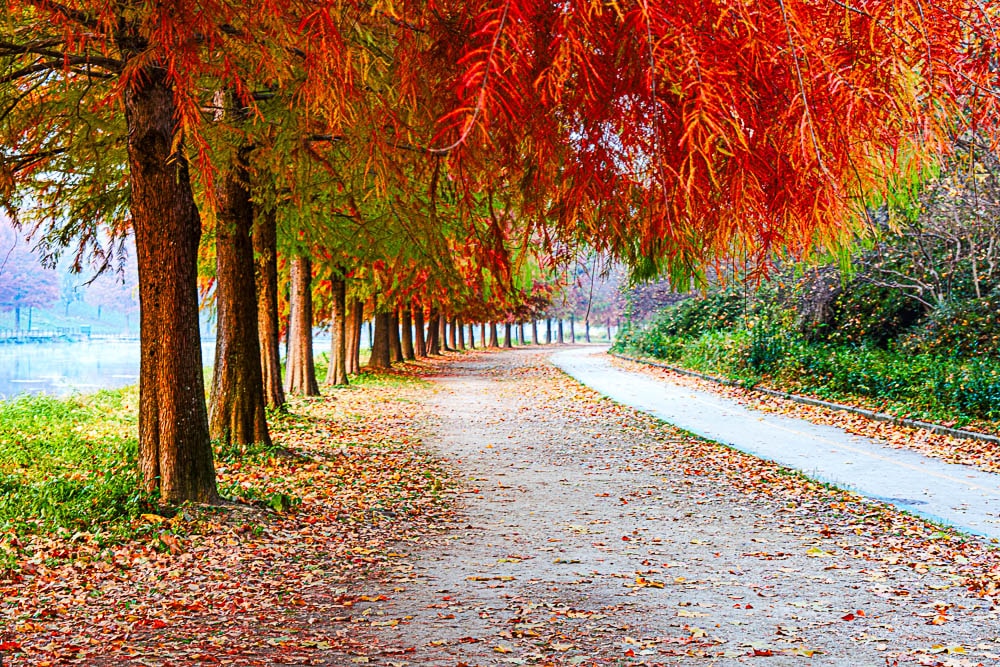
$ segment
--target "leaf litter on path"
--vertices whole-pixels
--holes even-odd
[[[597,396],[550,367],[537,352],[467,355],[418,367],[434,383],[373,381],[293,406],[293,416],[276,429],[276,439],[302,458],[227,462],[220,473],[223,484],[258,500],[284,493],[292,508],[279,514],[260,508],[186,508],[173,519],[149,517],[149,541],[102,546],[85,536],[38,537],[18,547],[24,562],[0,581],[3,599],[0,650],[6,664],[83,664],[576,665],[744,664],[762,659],[843,664],[993,665],[1000,659],[998,553],[982,543],[676,430]]]

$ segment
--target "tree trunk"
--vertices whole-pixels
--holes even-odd
[[[415,354],[419,357],[423,358],[428,356],[428,349],[425,334],[424,310],[422,305],[413,308],[413,321],[415,333]]]
[[[441,354],[440,345],[440,325],[441,317],[435,310],[431,309],[428,320],[427,335],[427,352],[428,356]]]
[[[346,281],[340,276],[344,273],[338,266],[331,282],[331,319],[330,323],[331,339],[330,362],[325,380],[325,386],[339,386],[349,384],[347,373],[347,323],[346,300]]]
[[[359,300],[355,298],[350,300],[348,305],[347,320],[347,350],[346,369],[348,374],[356,374],[360,372],[360,354],[361,326],[363,315],[363,303]]]
[[[475,329],[474,325],[470,323],[468,326],[468,333],[469,349],[476,349],[475,336]]]
[[[489,327],[489,348],[499,348],[499,343],[497,327],[495,322],[490,322]]]
[[[413,341],[413,328],[411,314],[411,308],[409,303],[400,309],[401,341],[403,360],[413,360],[416,358]]]
[[[481,343],[484,348],[488,346],[487,331],[487,326],[485,322],[480,323],[480,339]]]
[[[21,309],[19,305],[16,305],[14,309],[15,315],[14,321],[15,327],[14,327],[16,332],[20,332],[20,313]]]
[[[546,318],[546,339],[545,344],[552,344],[552,318]]]
[[[537,320],[533,319],[531,325],[532,323],[532,345],[539,345],[538,332],[538,324]]]
[[[373,369],[387,369],[391,367],[390,349],[391,347],[390,340],[391,314],[384,312],[376,312],[374,319],[374,328],[373,339],[370,358],[368,364],[368,368]]]
[[[388,330],[390,353],[390,359],[391,363],[399,363],[403,361],[403,353],[401,343],[400,326],[398,310],[394,309],[390,316],[390,321]]]
[[[591,343],[590,328],[590,323],[589,319],[585,319],[584,323],[585,325],[585,340],[587,343]]]
[[[450,351],[454,349],[449,346],[447,333],[448,335],[447,318],[442,314],[438,319],[439,326],[438,333],[438,340],[440,341],[440,345],[443,351]]]
[[[557,325],[558,333],[558,344],[564,344],[565,340],[564,339],[564,333],[563,320],[560,318]]]
[[[253,209],[250,198],[248,166],[250,147],[241,147],[218,192],[218,216],[216,228],[216,295],[218,326],[209,415],[210,434],[213,439],[227,445],[235,445],[243,450],[256,443],[271,445],[266,418],[258,323],[254,254],[250,233],[253,226]]]
[[[464,328],[461,322],[456,319],[454,325],[456,332],[457,342],[457,349],[461,350],[465,350],[466,347],[465,342]]]
[[[518,322],[519,341],[521,345],[526,345],[525,336],[526,331],[524,322]]]
[[[607,338],[610,343],[612,339],[611,320],[607,318],[606,322],[607,334]]]
[[[313,324],[311,284],[311,260],[304,256],[296,256],[292,258],[290,275],[290,323],[288,332],[289,342],[289,350],[286,364],[287,376],[286,391],[291,394],[305,396],[316,396],[320,394],[315,372],[313,353],[312,328]]]
[[[258,331],[261,359],[262,381],[264,396],[267,405],[273,408],[283,408],[285,404],[285,395],[281,377],[280,340],[280,325],[278,309],[277,256],[277,239],[275,210],[256,210],[256,220],[252,240],[255,257]]]
[[[157,65],[146,66],[123,91],[129,168],[130,202],[139,277],[141,340],[139,423],[139,464],[143,487],[149,492],[159,487],[161,498],[170,503],[183,501],[216,502],[218,498],[205,395],[198,313],[197,271],[201,223],[192,192],[185,152],[173,144],[178,132],[176,108],[166,69]],[[119,48],[135,57],[144,49],[137,37],[119,37]]]
[[[504,348],[512,348],[512,326],[510,322],[504,322]]]
[[[458,326],[457,319],[451,319],[449,323],[449,334],[448,338],[450,347],[453,350],[459,350],[458,339],[458,331],[457,333]]]
[[[576,344],[575,329],[575,318],[572,314],[569,319],[569,324],[570,344]]]

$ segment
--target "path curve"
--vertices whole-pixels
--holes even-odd
[[[574,348],[552,354],[552,361],[567,374],[617,402],[637,408],[695,434],[800,471],[817,480],[832,483],[970,533],[1000,539],[1000,475],[924,456],[913,451],[889,447],[869,438],[853,435],[832,426],[814,424],[805,420],[753,410],[718,395],[621,369],[613,364],[603,348]]]

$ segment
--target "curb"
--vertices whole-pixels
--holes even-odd
[[[1000,445],[1000,437],[961,429],[957,429],[933,423],[909,419],[879,412],[766,388],[754,386],[750,389],[764,394],[789,400],[797,403],[841,411],[859,415],[877,421],[886,422],[908,427],[927,430],[934,433],[962,439],[975,440]],[[738,382],[670,365],[608,351],[609,355],[617,358],[664,369],[680,374],[698,378],[726,386],[741,386]]]

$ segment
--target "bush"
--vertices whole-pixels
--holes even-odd
[[[904,333],[924,316],[923,306],[900,291],[856,280],[840,293],[834,302],[832,323],[826,333],[825,340],[836,344],[887,347],[892,340]]]
[[[937,308],[911,333],[900,341],[901,347],[908,351],[933,354],[941,354],[955,357],[974,358],[981,355],[995,356],[1000,349],[1000,295],[995,294],[984,298],[954,302]]]

